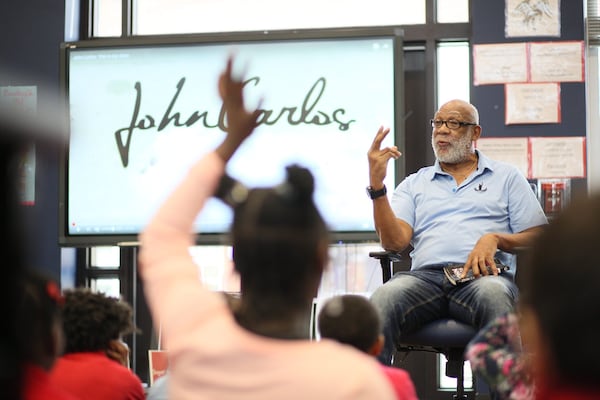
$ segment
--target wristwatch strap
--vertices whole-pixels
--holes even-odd
[[[382,189],[376,190],[374,190],[370,185],[366,188],[368,196],[373,200],[386,195],[387,194],[387,190],[385,184]]]

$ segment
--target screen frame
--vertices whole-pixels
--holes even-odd
[[[78,48],[91,49],[99,49],[115,47],[143,47],[210,43],[215,44],[313,39],[332,39],[382,37],[389,37],[393,39],[394,47],[394,94],[395,100],[393,142],[402,151],[405,141],[404,110],[403,30],[396,26],[382,26],[380,27],[361,27],[250,32],[233,32],[200,34],[144,36],[127,38],[108,38],[62,43],[60,47],[60,86],[66,112],[65,119],[69,121],[69,67],[68,62],[70,50]],[[63,247],[114,246],[138,246],[138,234],[109,234],[105,233],[89,234],[70,234],[68,225],[69,167],[69,141],[61,150],[59,169],[59,228],[58,243]],[[375,242],[379,240],[375,231],[341,231],[331,230],[330,235],[331,243],[350,243]],[[201,232],[196,235],[196,244],[219,245],[230,245],[229,233],[207,233]],[[395,185],[405,176],[405,165],[404,158],[394,161]]]

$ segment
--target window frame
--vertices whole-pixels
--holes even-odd
[[[143,382],[148,382],[148,349],[156,347],[156,338],[153,334],[153,325],[143,292],[143,288],[137,274],[137,247],[120,247],[120,265],[114,268],[96,268],[91,265],[91,247],[76,249],[76,285],[89,287],[90,280],[119,277],[121,297],[130,303],[134,309],[134,323],[144,332],[140,335],[130,335],[126,340],[131,350],[131,369],[139,375]],[[425,0],[425,23],[417,25],[400,25],[404,31],[404,47],[423,47],[425,54],[425,107],[432,112],[437,108],[437,47],[440,42],[468,42],[470,47],[471,23],[471,0],[469,0],[469,21],[457,23],[437,23],[436,18],[436,9],[438,0]],[[93,40],[96,29],[94,15],[97,0],[80,1],[79,14],[79,40]],[[431,355],[412,356],[417,359],[415,370],[427,368],[436,371],[436,384],[425,384],[432,393],[423,393],[427,398],[440,399],[447,396],[447,391],[435,389],[441,386],[442,372],[435,366],[441,356],[438,354],[433,362]],[[121,37],[132,37],[136,22],[133,18],[137,0],[121,0]],[[430,164],[435,160],[432,153],[422,161]],[[432,375],[423,378],[430,382]],[[471,54],[468,62],[472,65]],[[468,78],[472,82],[472,72]],[[427,119],[423,124],[430,125]]]

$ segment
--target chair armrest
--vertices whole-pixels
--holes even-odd
[[[402,256],[400,252],[392,251],[373,251],[369,253],[370,257],[378,259],[389,259],[390,262],[395,262],[400,261],[402,260]]]
[[[369,256],[379,260],[382,271],[382,279],[384,283],[388,281],[391,277],[392,271],[392,263],[401,261],[402,257],[401,253],[393,251],[373,251],[369,252]]]

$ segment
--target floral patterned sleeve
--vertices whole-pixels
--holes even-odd
[[[466,357],[469,361],[474,373],[483,378],[488,384],[502,399],[519,400],[533,400],[533,387],[525,354],[522,349],[516,314],[508,314],[498,318],[482,329],[470,343],[466,352]]]

